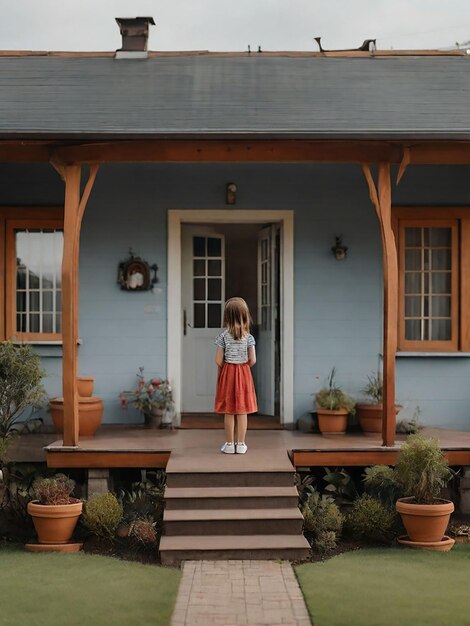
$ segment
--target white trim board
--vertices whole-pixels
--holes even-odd
[[[282,357],[281,376],[281,420],[284,425],[291,425],[294,421],[293,409],[294,403],[294,240],[293,220],[295,215],[292,210],[172,210],[168,210],[168,259],[167,292],[168,296],[167,311],[167,377],[172,382],[178,424],[181,416],[182,358],[182,330],[183,320],[181,290],[181,224],[186,223],[281,223],[281,278],[280,282],[281,316],[281,353]]]

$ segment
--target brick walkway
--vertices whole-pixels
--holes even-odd
[[[183,566],[183,573],[172,621],[172,626],[237,626],[241,625],[258,626],[270,626],[278,624],[294,626],[310,626],[310,620],[300,588],[290,562],[231,560],[229,561],[186,561]]]

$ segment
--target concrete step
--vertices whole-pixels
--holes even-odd
[[[293,486],[294,474],[293,469],[282,471],[224,471],[218,472],[213,470],[204,472],[188,471],[174,472],[167,468],[167,486],[173,488],[226,487],[232,487]]]
[[[166,510],[199,509],[215,509],[284,508],[297,506],[298,500],[298,493],[294,486],[284,487],[219,487],[179,488],[167,487],[165,491]]]
[[[238,509],[219,509],[165,510],[163,521],[165,535],[169,536],[200,535],[298,535],[302,533],[303,519],[302,515],[297,507],[290,508]]]
[[[241,560],[245,559],[252,560],[268,559],[301,560],[306,559],[310,552],[310,547],[306,539],[301,535],[234,535],[226,536],[222,535],[214,536],[207,535],[203,536],[162,536],[160,544],[160,549],[162,564],[167,565],[176,565],[185,560],[223,560],[228,559]]]

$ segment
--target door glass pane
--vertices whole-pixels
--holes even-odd
[[[421,270],[422,260],[421,250],[410,249],[405,251],[405,261],[406,267],[408,271],[417,270]]]
[[[451,249],[433,249],[431,254],[432,270],[451,270]]]
[[[43,327],[42,331],[45,333],[50,333],[54,332],[53,325],[53,315],[49,313],[43,315]]]
[[[405,228],[405,247],[421,247],[421,228]]]
[[[194,328],[205,328],[205,303],[194,303]]]
[[[221,260],[209,260],[208,263],[208,275],[211,276],[221,276],[222,264]]]
[[[222,283],[221,279],[208,279],[208,300],[221,300],[222,294]]]
[[[208,328],[220,328],[222,324],[221,315],[222,308],[221,304],[216,304],[208,303]]]
[[[421,292],[421,273],[415,273],[405,272],[405,292],[408,294],[416,294]]]
[[[199,259],[193,261],[193,270],[194,276],[205,276],[205,260],[201,259]]]
[[[207,299],[206,298],[205,283],[205,278],[199,279],[201,278],[195,278],[193,282],[194,284],[194,300],[198,300],[198,301]]]
[[[451,228],[429,228],[429,245],[432,247],[451,247]]]
[[[39,312],[40,308],[39,301],[40,303],[40,292],[38,291],[30,291],[29,294],[29,310],[33,312]]]
[[[437,296],[431,298],[432,314],[433,317],[451,317],[451,298],[447,296]]]
[[[405,339],[410,340],[421,340],[421,320],[405,320]]]
[[[40,317],[38,313],[34,313],[29,315],[29,332],[40,332]]]
[[[432,292],[435,294],[451,294],[451,272],[434,272],[432,275]]]
[[[53,292],[51,291],[44,291],[42,295],[42,300],[43,300],[42,304],[43,312],[52,312],[53,310]]]
[[[430,339],[438,341],[445,341],[451,339],[451,320],[433,320],[431,326],[431,335]]]
[[[420,317],[421,313],[421,297],[417,296],[407,296],[405,299],[405,317]]]
[[[204,237],[193,237],[193,256],[198,257],[204,257],[205,255],[205,241],[206,241]]]
[[[207,255],[210,257],[220,257],[221,255],[221,239],[219,238],[215,238],[209,237],[207,240]]]

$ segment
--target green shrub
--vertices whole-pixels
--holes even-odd
[[[158,534],[156,529],[155,524],[152,519],[148,518],[139,518],[134,521],[131,525],[129,535],[140,543],[146,545],[152,544],[156,543]]]
[[[375,465],[365,469],[364,482],[366,493],[377,499],[390,508],[393,508],[397,499],[403,495],[403,491],[402,486],[398,482],[393,468],[385,465]]]
[[[338,507],[330,496],[321,495],[316,491],[310,495],[305,504],[303,509],[304,521],[304,527],[307,532],[311,532],[317,537],[323,532],[333,531],[338,537],[341,533],[344,518]]]
[[[406,442],[401,446],[395,468],[395,474],[397,481],[402,485],[404,496],[413,496],[416,502],[423,504],[432,503],[451,479],[452,473],[441,449],[437,438],[426,438],[419,434],[409,435]]]
[[[13,436],[26,428],[28,424],[37,423],[42,421],[33,418],[20,422],[24,411],[30,407],[36,407],[44,400],[45,394],[41,382],[46,373],[41,366],[40,357],[34,353],[30,345],[18,345],[8,342],[0,342],[0,379],[1,383],[0,404],[0,468],[8,447]]]
[[[71,497],[71,495],[75,487],[75,482],[63,474],[59,473],[51,478],[40,478],[34,481],[33,488],[34,499],[39,501],[40,505],[64,505],[79,501]]]
[[[321,531],[314,541],[314,545],[316,549],[320,554],[324,555],[334,551],[337,546],[337,537],[335,531]]]
[[[110,493],[92,495],[86,504],[83,516],[83,524],[91,533],[101,538],[113,538],[123,516],[123,508],[121,503],[114,494]]]
[[[352,509],[346,520],[346,526],[353,538],[378,543],[390,541],[394,525],[396,514],[382,503],[366,494],[364,494],[354,502]]]

